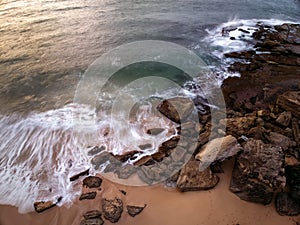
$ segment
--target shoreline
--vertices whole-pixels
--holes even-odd
[[[146,208],[138,215],[133,218],[128,215],[125,209],[118,223],[123,225],[136,224],[143,224],[147,225],[154,224],[177,225],[187,224],[209,224],[207,225],[226,224],[234,225],[241,224],[254,225],[259,224],[266,225],[270,224],[275,225],[295,225],[300,223],[300,216],[291,217],[285,216],[280,216],[276,211],[274,205],[274,201],[269,205],[265,206],[240,200],[239,197],[229,191],[229,186],[232,168],[233,168],[233,159],[224,162],[224,174],[219,174],[220,180],[219,184],[214,189],[206,191],[184,192],[180,192],[173,188],[165,188],[161,185],[138,187],[133,187],[114,184],[107,180],[103,180],[101,190],[95,199],[91,200],[75,201],[71,208],[61,207],[55,207],[39,214],[35,212],[24,214],[19,214],[16,207],[0,205],[0,221],[1,225],[18,224],[21,220],[23,225],[56,224],[66,224],[71,225],[79,224],[83,214],[88,211],[96,209],[100,210],[101,206],[100,199],[103,198],[113,199],[116,197],[122,198],[124,204],[142,205],[147,204]],[[119,190],[124,190],[127,194],[123,195]],[[105,220],[104,224],[113,224]]]

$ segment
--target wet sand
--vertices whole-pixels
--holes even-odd
[[[0,225],[38,225],[42,224],[53,225],[79,225],[81,220],[82,214],[90,210],[96,209],[101,210],[100,202],[101,198],[107,198],[112,199],[117,196],[123,200],[124,207],[124,211],[121,218],[117,224],[126,225],[151,225],[155,224],[174,225],[181,225],[185,224],[194,225],[238,225],[295,225],[300,223],[300,216],[294,217],[281,216],[275,211],[274,202],[267,206],[242,201],[228,190],[233,163],[232,159],[224,164],[224,174],[219,174],[220,178],[220,182],[214,189],[207,191],[189,192],[181,193],[172,188],[164,188],[160,185],[148,187],[132,187],[115,184],[107,180],[103,180],[100,192],[99,190],[96,199],[90,200],[76,201],[72,207],[68,209],[64,207],[55,207],[39,214],[35,212],[24,214],[18,214],[17,208],[9,206],[0,206]],[[141,206],[147,203],[147,207],[140,214],[133,218],[126,213],[126,204]],[[124,190],[127,194],[123,195],[119,190]],[[104,224],[111,224],[108,220]]]

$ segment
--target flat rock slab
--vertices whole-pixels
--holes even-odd
[[[277,189],[285,186],[286,180],[284,176],[284,154],[282,148],[278,146],[274,146],[270,144],[264,144],[261,140],[249,139],[243,147],[244,151],[238,156],[233,170],[230,187],[230,190],[244,200],[264,204],[264,205],[269,204],[272,200],[274,192]]]
[[[102,199],[102,211],[105,219],[109,220],[111,223],[115,223],[118,222],[122,214],[123,210],[123,203],[121,199],[117,198],[110,200],[106,199]]]
[[[211,189],[215,187],[219,181],[219,179],[217,175],[213,174],[210,168],[209,167],[202,171],[199,170],[200,165],[200,161],[191,160],[182,169],[179,175],[177,182],[177,187],[180,191],[184,192],[187,191],[191,191],[206,190]]]
[[[288,91],[281,95],[277,98],[277,104],[287,111],[290,111],[293,115],[299,119],[300,119],[300,91]]]
[[[35,202],[34,204],[34,208],[36,212],[40,213],[57,205],[54,202],[50,201],[42,201],[40,202]]]
[[[177,97],[165,100],[157,106],[158,111],[160,112],[169,119],[179,124],[180,123],[182,122],[192,113],[194,106],[193,102],[188,98],[178,97]]]
[[[102,214],[101,213],[99,210],[92,210],[90,211],[89,211],[83,214],[84,219],[87,219],[100,218]]]
[[[296,216],[300,214],[300,204],[292,198],[290,197],[288,193],[283,193],[283,192],[277,194],[275,202],[276,209],[279,214],[285,216]]]
[[[80,225],[103,225],[104,223],[103,219],[101,218],[93,218],[89,219],[85,219],[80,222]]]
[[[85,186],[89,188],[98,188],[100,187],[102,183],[102,179],[98,177],[94,176],[88,176],[90,177],[86,177],[83,181],[83,186]]]
[[[127,205],[127,210],[128,214],[132,217],[134,217],[142,212],[143,210],[146,206],[147,205],[141,206],[135,206]]]
[[[223,161],[226,159],[235,155],[242,150],[242,149],[236,138],[231,135],[229,135],[222,138],[218,138],[214,139],[203,146],[195,157],[198,161],[199,160],[204,163],[205,161],[209,165],[214,162],[219,161]]]
[[[91,199],[95,199],[97,194],[97,192],[88,192],[86,193],[82,193],[80,197],[79,196],[79,200]]]

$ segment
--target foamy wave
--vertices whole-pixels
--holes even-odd
[[[158,145],[171,135],[165,132],[156,139],[146,134],[145,129],[155,126],[170,127],[174,125],[159,117],[149,117],[150,112],[148,107],[141,111],[137,119],[136,123],[125,123],[125,118],[119,115],[114,116],[102,115],[97,115],[94,109],[84,105],[72,104],[59,109],[41,113],[34,113],[25,118],[19,118],[17,115],[3,116],[0,120],[0,204],[7,204],[19,207],[19,213],[25,213],[33,210],[33,202],[41,200],[51,200],[55,202],[58,198],[62,196],[62,201],[58,204],[70,205],[81,192],[80,185],[75,185],[68,180],[71,176],[88,168],[91,168],[91,173],[97,173],[91,167],[90,162],[91,158],[86,154],[90,146],[98,146],[102,145],[106,146],[107,150],[115,154],[120,154],[124,151],[136,149],[138,144],[151,143],[154,147]],[[105,135],[103,131],[110,129],[109,135]],[[146,150],[144,153],[148,154]]]

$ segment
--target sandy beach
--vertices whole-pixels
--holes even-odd
[[[39,214],[35,212],[20,215],[15,207],[7,206],[2,205],[0,211],[0,225],[9,225],[20,224],[21,220],[23,225],[34,225],[47,224],[51,225],[62,224],[75,225],[79,224],[83,214],[87,211],[97,209],[101,211],[101,198],[111,199],[118,197],[122,199],[124,205],[128,204],[142,206],[147,203],[146,208],[138,215],[133,218],[128,215],[125,208],[118,224],[127,225],[131,224],[142,225],[162,224],[167,225],[181,225],[185,224],[194,225],[254,225],[258,224],[263,225],[295,225],[300,223],[300,216],[294,217],[280,216],[276,211],[273,202],[269,205],[265,206],[240,200],[239,198],[228,190],[233,165],[233,161],[231,160],[224,163],[224,169],[225,173],[219,174],[220,178],[220,182],[214,189],[207,191],[199,191],[182,193],[173,188],[165,188],[161,185],[137,187],[124,186],[112,183],[104,179],[96,199],[90,200],[76,201],[72,207],[68,209],[64,207],[55,207]],[[124,190],[127,194],[123,195],[119,190]],[[113,224],[105,220],[104,224]]]

